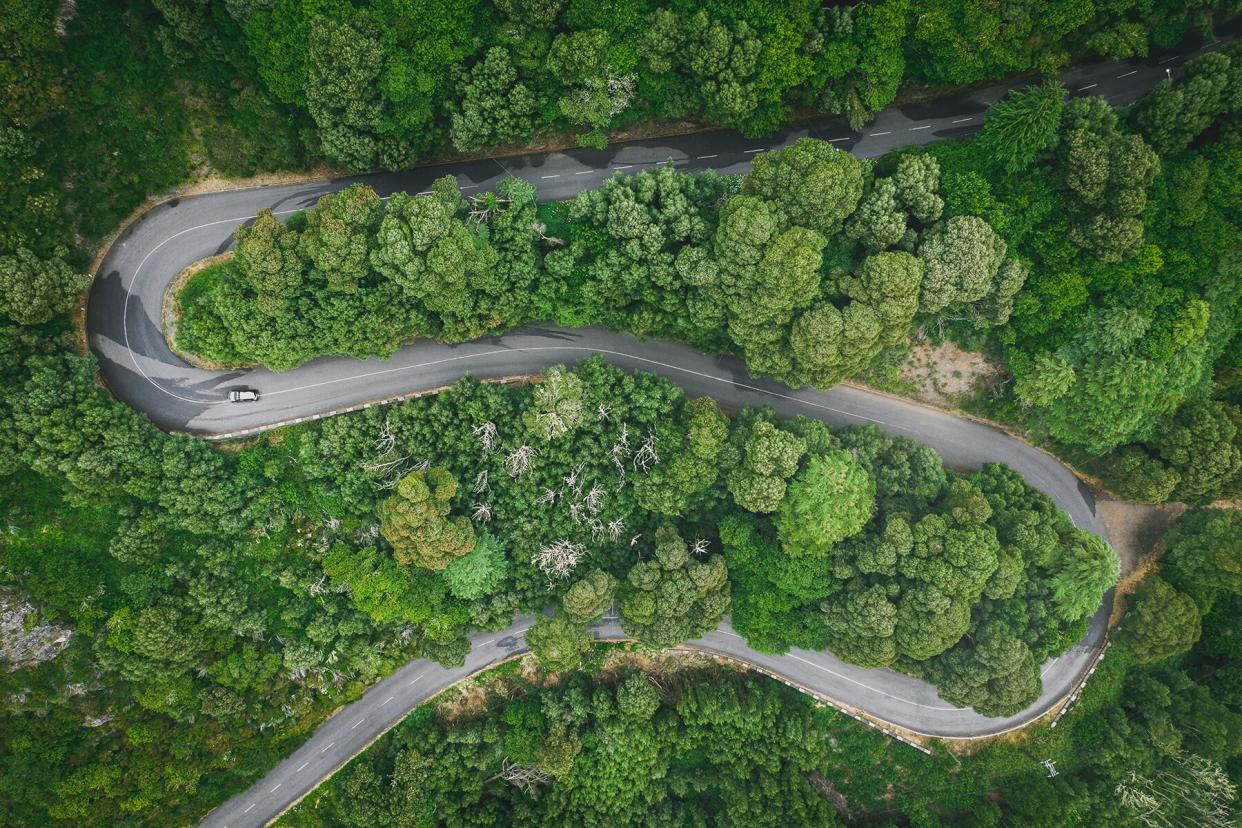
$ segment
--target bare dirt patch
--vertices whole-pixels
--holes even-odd
[[[987,388],[1001,377],[1002,369],[999,364],[990,361],[981,354],[962,350],[952,342],[947,341],[935,346],[919,333],[911,339],[909,356],[899,372],[899,380],[910,387],[916,399],[934,405],[952,407],[981,388]]]
[[[1151,505],[1119,500],[1097,499],[1097,509],[1109,532],[1111,544],[1121,562],[1121,576],[1117,585],[1109,624],[1110,628],[1120,622],[1128,607],[1128,598],[1149,574],[1158,568],[1160,558],[1164,552],[1163,537],[1187,507],[1178,503]]]
[[[1186,507],[1180,504],[1149,505],[1120,500],[1100,499],[1097,503],[1097,509],[1108,530],[1111,543],[1121,561],[1123,579],[1142,567],[1146,559],[1152,557],[1160,541],[1173,523]]]

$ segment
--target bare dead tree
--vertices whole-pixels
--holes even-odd
[[[396,437],[392,430],[390,417],[387,417],[381,425],[375,443],[375,449],[380,455],[384,455],[394,450]]]
[[[641,533],[633,536],[630,540],[629,545],[631,548],[636,546],[642,535]]]
[[[563,478],[563,482],[566,488],[571,491],[577,496],[581,496],[581,491],[582,485],[581,476],[585,467],[585,462],[580,463],[571,470],[570,474]]]
[[[520,765],[505,757],[499,772],[487,781],[502,780],[533,797],[537,797],[539,792],[539,786],[554,781],[552,776],[534,765]]]
[[[508,454],[505,461],[506,468],[511,477],[516,478],[530,469],[537,452],[532,446],[522,445]]]
[[[611,521],[607,526],[608,534],[610,538],[614,543],[619,541],[624,530],[624,523],[622,519],[619,518]]]
[[[564,239],[557,237],[546,235],[547,227],[546,223],[537,220],[532,222],[530,226],[531,230],[537,234],[541,240],[547,243],[551,246],[563,246],[565,243]]]
[[[548,488],[546,488],[542,494],[537,498],[536,503],[539,504],[549,504],[554,502],[559,493],[555,490]]]
[[[603,422],[606,421],[610,418],[612,411],[611,407],[603,403],[599,403],[597,410],[597,414],[599,421]]]
[[[484,455],[488,454],[495,449],[498,444],[498,430],[494,423],[490,421],[486,421],[473,429],[473,434],[480,439]]]
[[[642,469],[645,473],[651,466],[658,464],[660,459],[655,449],[656,437],[655,433],[650,433],[633,457],[633,467]]]
[[[1232,805],[1237,793],[1236,788],[1218,764],[1201,756],[1180,751],[1171,757],[1170,763],[1150,777],[1133,771],[1115,788],[1120,801],[1134,812],[1139,823],[1150,828],[1180,828],[1187,826],[1210,828],[1226,828],[1233,825]]]
[[[690,553],[694,556],[700,558],[707,554],[709,550],[709,543],[706,539],[698,538],[693,543],[690,548]]]
[[[568,577],[587,550],[582,544],[572,542],[566,539],[561,539],[543,547],[532,557],[532,563],[547,575],[562,578]]]
[[[492,508],[490,504],[486,503],[482,503],[473,505],[473,511],[471,517],[472,521],[483,523],[490,521],[492,514]]]
[[[481,224],[489,222],[495,214],[501,211],[510,199],[493,192],[472,196],[467,199],[469,206],[467,220]]]
[[[594,484],[584,499],[584,504],[588,511],[593,515],[597,515],[602,507],[602,499],[605,491],[598,484]]]
[[[543,412],[537,415],[536,420],[542,428],[546,440],[551,440],[568,432],[568,428],[559,414],[555,412]]]
[[[488,472],[485,468],[477,474],[472,489],[473,493],[479,494],[490,489],[488,476]]]

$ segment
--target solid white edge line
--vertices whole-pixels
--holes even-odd
[[[952,121],[953,124],[961,123],[970,121],[974,119],[974,115],[970,117],[960,118]]]

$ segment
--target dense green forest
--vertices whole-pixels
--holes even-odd
[[[826,389],[899,351],[915,326],[1002,358],[1013,379],[983,410],[1025,426],[1128,498],[1206,503],[1242,494],[1242,458],[1237,364],[1242,353],[1242,260],[1237,253],[1242,203],[1234,172],[1242,168],[1242,48],[1233,44],[1190,63],[1178,83],[1163,84],[1121,119],[1101,98],[1073,98],[1056,82],[1025,88],[996,106],[977,139],[900,151],[871,164],[812,138],[759,157],[741,180],[662,169],[615,177],[565,203],[538,206],[533,185],[509,179],[494,193],[464,199],[448,177],[428,196],[397,195],[385,205],[363,184],[335,194],[283,225],[268,213],[237,233],[237,259],[208,273],[185,301],[177,340],[187,350],[215,360],[290,368],[320,353],[387,354],[420,335],[458,342],[534,319],[573,325],[598,324],[742,355],[754,373]]]
[[[774,682],[711,668],[669,672],[666,665],[612,667],[605,678],[577,672],[555,683],[506,670],[486,689],[486,704],[452,705],[440,715],[432,703],[421,708],[279,823],[290,828],[451,825],[866,825],[1063,826],[1068,825],[1229,826],[1242,759],[1242,667],[1237,657],[1242,620],[1242,594],[1237,576],[1239,526],[1235,512],[1192,511],[1173,531],[1163,580],[1151,580],[1083,696],[1054,729],[1042,728],[1021,744],[997,740],[966,756],[952,757],[941,746],[926,756]]]
[[[830,112],[859,123],[893,100],[902,84],[946,88],[1022,72],[1049,73],[1075,58],[1140,56],[1237,12],[1236,1],[914,2],[657,2],[336,3],[283,0],[0,1],[0,514],[0,602],[30,605],[12,638],[44,641],[41,654],[9,654],[0,678],[0,824],[183,825],[259,777],[338,706],[411,657],[461,662],[468,628],[502,629],[517,611],[556,607],[528,636],[547,670],[568,671],[589,655],[583,627],[616,601],[627,632],[646,646],[666,647],[713,627],[725,613],[758,649],[829,648],[849,661],[921,675],[950,700],[994,716],[1022,709],[1039,693],[1038,663],[1072,644],[1118,571],[1114,554],[1001,465],[961,476],[913,441],[687,400],[667,382],[593,361],[516,389],[463,381],[437,398],[362,412],[220,447],[162,432],[106,394],[72,324],[92,247],[145,198],[208,172],[236,175],[314,167],[400,168],[427,156],[564,133],[589,146],[618,131],[690,121],[767,134],[799,112]],[[987,415],[1018,424],[1129,499],[1207,504],[1242,489],[1242,262],[1237,251],[1242,220],[1242,52],[1231,46],[1206,55],[1127,112],[1037,84],[996,105],[981,136],[863,163],[813,140],[762,158],[742,181],[662,170],[612,181],[565,204],[541,204],[521,181],[469,201],[449,187],[382,205],[366,187],[348,189],[283,225],[266,215],[239,234],[236,260],[190,283],[182,343],[205,356],[289,367],[320,353],[384,354],[417,335],[457,341],[533,319],[600,324],[742,354],[756,373],[824,386],[892,361],[916,327],[1001,359],[1008,379],[974,404]],[[576,674],[459,728],[420,715],[381,751],[376,768],[344,774],[359,810],[324,812],[343,824],[418,824],[430,807],[494,814],[587,820],[650,810],[671,822],[730,812],[746,820],[831,816],[805,776],[816,772],[877,821],[1032,825],[1135,820],[1210,825],[1228,809],[1238,777],[1238,513],[1200,508],[1178,522],[1160,573],[1144,581],[1088,696],[1063,727],[967,760],[924,758],[761,682],[689,680],[662,693]],[[556,776],[547,796],[531,800],[489,779],[505,757]],[[1025,751],[1056,759],[1065,772],[1050,782]],[[639,777],[598,784],[621,765]]]
[[[665,380],[621,371],[594,357],[573,371],[554,367],[538,385],[508,388],[465,379],[439,396],[284,430],[224,453],[192,438],[163,434],[95,386],[91,358],[50,355],[5,360],[27,378],[6,377],[8,415],[17,433],[5,457],[34,471],[6,485],[4,506],[12,529],[0,545],[0,562],[50,618],[69,622],[77,632],[68,652],[57,660],[3,675],[10,697],[3,784],[18,821],[106,824],[156,811],[170,821],[202,807],[270,762],[330,709],[410,657],[425,656],[460,665],[469,628],[503,629],[517,611],[539,612],[552,600],[564,608],[528,633],[531,650],[553,670],[577,667],[587,625],[617,600],[625,632],[649,647],[668,647],[714,628],[731,606],[735,627],[761,649],[829,648],[855,663],[903,669],[936,683],[946,698],[993,716],[1015,713],[1040,694],[1039,663],[1077,641],[1119,568],[1113,552],[1001,465],[968,477],[947,472],[933,450],[866,426],[831,432],[818,420],[778,420],[765,410],[744,410],[729,420],[709,398],[689,400]],[[162,771],[169,743],[181,745],[175,778]],[[111,720],[96,734],[80,719],[105,713]]]

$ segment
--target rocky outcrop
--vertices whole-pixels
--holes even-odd
[[[23,594],[16,590],[0,588],[0,664],[10,671],[33,666],[53,659],[68,646],[73,635],[71,629],[50,624],[36,625],[37,613],[35,607],[28,602]]]

